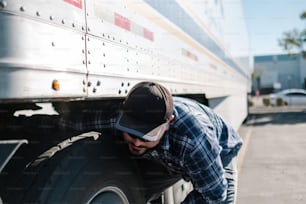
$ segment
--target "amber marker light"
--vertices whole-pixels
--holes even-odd
[[[52,89],[56,91],[58,91],[60,88],[60,84],[58,80],[53,80],[52,85]]]

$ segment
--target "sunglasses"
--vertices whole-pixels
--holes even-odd
[[[123,115],[122,113],[121,113],[115,125],[116,128],[124,132],[126,132],[133,137],[139,138],[145,141],[149,142],[156,141],[162,137],[162,136],[168,128],[169,126],[170,121],[169,120],[156,127],[152,130],[146,133],[141,132],[132,128],[127,127],[120,124],[121,119]]]
[[[155,141],[161,138],[162,136],[168,128],[169,126],[169,121],[166,122],[160,125],[144,135],[142,138],[143,139],[148,141],[152,141],[153,138],[154,140]]]

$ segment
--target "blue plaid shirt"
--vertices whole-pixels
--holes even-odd
[[[223,165],[229,162],[238,152],[242,144],[240,136],[230,127],[226,125],[222,119],[205,106],[191,100],[177,97],[174,97],[174,113],[175,119],[171,122],[170,127],[163,137],[158,147],[144,155],[145,158],[156,160],[165,165],[170,173],[181,173],[186,180],[191,180],[195,190],[190,193],[182,204],[194,204],[217,203],[226,198],[227,183],[224,174]],[[83,113],[81,118],[73,118],[73,120],[61,119],[59,125],[64,128],[71,128],[75,130],[100,130],[106,128],[113,128],[117,116],[116,111],[118,107],[115,107],[108,111],[99,111]]]
[[[158,147],[144,155],[145,158],[156,160],[165,166],[170,172],[183,174],[185,179],[192,182],[194,189],[186,198],[183,203],[187,204],[218,203],[226,198],[227,182],[224,176],[223,164],[228,163],[238,152],[242,144],[242,138],[218,116],[205,106],[191,100],[177,97],[174,97],[174,113],[175,119],[171,122],[170,127],[163,137]]]

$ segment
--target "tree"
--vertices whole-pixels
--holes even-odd
[[[304,58],[306,58],[306,50],[305,46],[306,42],[306,25],[305,28],[302,30],[295,29],[288,31],[284,32],[281,39],[279,39],[279,45],[284,48],[283,49],[287,51],[289,55],[294,55],[297,53],[301,53]],[[305,11],[301,13],[300,17],[302,20],[306,20],[306,11]]]
[[[264,74],[265,70],[265,68],[261,66],[257,65],[255,65],[254,69],[251,75],[252,81],[252,87],[253,91],[255,91],[260,90],[261,86],[260,81],[261,76]]]

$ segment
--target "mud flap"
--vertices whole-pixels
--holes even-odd
[[[24,139],[25,140],[4,140],[0,141],[0,173],[1,173],[5,166],[14,154],[22,144],[27,144],[28,142],[28,141]]]

